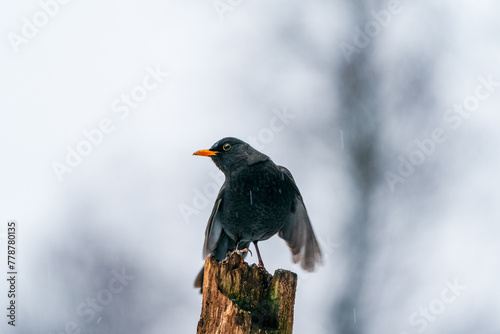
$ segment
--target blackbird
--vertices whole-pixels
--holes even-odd
[[[286,241],[291,250],[294,263],[300,262],[303,269],[310,271],[314,270],[316,263],[321,263],[321,252],[313,231],[302,197],[289,170],[284,167],[276,165],[268,156],[258,151],[245,142],[234,137],[226,137],[215,143],[211,148],[197,151],[194,155],[211,157],[216,166],[225,174],[225,181],[218,194],[206,228],[203,250],[203,257],[210,255],[215,256],[219,261],[223,260],[229,251],[247,251],[250,243],[254,244],[259,262],[258,267],[264,267],[257,243],[270,238],[276,233]],[[203,267],[195,281],[195,287],[202,288],[203,278]]]

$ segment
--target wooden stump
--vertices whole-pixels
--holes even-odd
[[[203,285],[203,302],[201,315],[197,329],[197,334],[236,334],[259,333],[264,334],[277,333],[292,334],[295,296],[297,281],[297,275],[292,272],[278,269],[273,276],[255,265],[249,266],[238,253],[233,253],[226,262],[221,262],[209,256],[205,263]]]

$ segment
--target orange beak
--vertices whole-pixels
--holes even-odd
[[[193,153],[193,155],[204,156],[211,157],[209,156],[214,156],[219,152],[215,151],[212,151],[208,149],[202,149],[204,150],[200,150]]]

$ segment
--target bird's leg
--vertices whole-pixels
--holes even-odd
[[[253,242],[256,249],[257,254],[259,262],[258,267],[264,268],[264,265],[260,254],[259,249],[257,245],[257,241],[255,241]]]

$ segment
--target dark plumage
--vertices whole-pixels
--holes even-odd
[[[268,156],[256,150],[246,143],[236,138],[228,137],[220,140],[209,149],[197,151],[193,155],[209,156],[217,166],[225,175],[225,182],[220,190],[206,228],[203,256],[213,255],[219,260],[223,260],[229,251],[247,249],[252,241],[255,246],[259,260],[259,266],[264,267],[257,244],[258,241],[270,239],[276,233],[286,241],[292,252],[292,258],[295,263],[300,262],[303,269],[313,271],[316,264],[321,262],[321,252],[313,231],[302,197],[290,172],[284,167],[275,165]],[[201,287],[203,279],[203,268],[195,281],[195,287]]]

